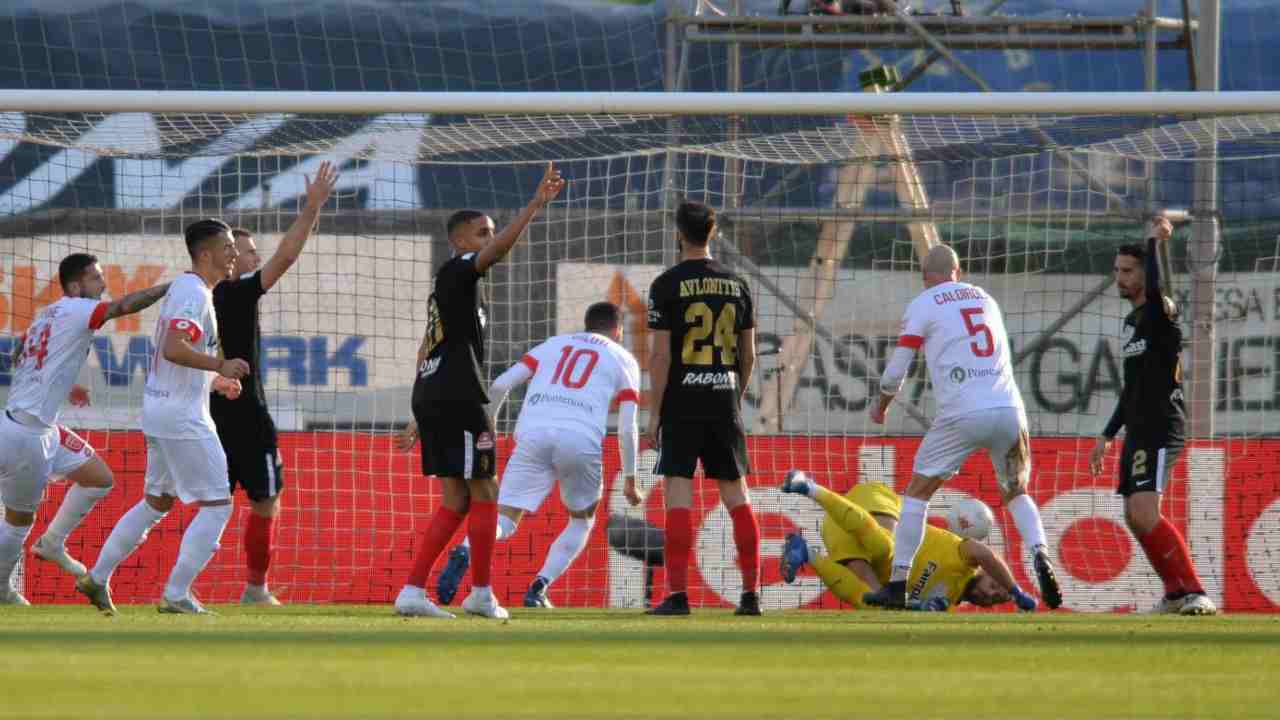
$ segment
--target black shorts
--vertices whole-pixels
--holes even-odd
[[[661,425],[659,457],[655,471],[656,475],[693,478],[700,460],[705,477],[712,479],[731,481],[740,479],[750,472],[745,433],[740,418],[729,421],[683,421],[665,422]]]
[[[228,475],[232,494],[238,485],[243,488],[250,500],[257,501],[267,500],[279,494],[283,487],[283,468],[277,448],[255,443],[223,443],[227,458]]]
[[[420,437],[422,472],[424,476],[451,477],[466,479],[488,479],[494,477],[496,468],[496,447],[495,436],[484,406],[479,404],[459,404],[452,407],[448,416],[415,416]]]
[[[1161,493],[1168,487],[1174,465],[1182,454],[1184,444],[1180,441],[1171,441],[1164,439],[1153,440],[1126,436],[1120,457],[1118,494],[1126,497],[1135,493],[1151,491]]]

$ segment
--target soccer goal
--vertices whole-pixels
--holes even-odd
[[[299,264],[262,301],[266,394],[281,434],[285,492],[271,583],[293,602],[388,602],[406,578],[416,536],[440,498],[436,481],[419,476],[416,456],[393,449],[390,434],[410,418],[409,393],[434,270],[450,253],[442,222],[454,208],[484,209],[501,226],[531,193],[546,161],[557,162],[569,186],[483,284],[489,310],[491,378],[549,335],[578,329],[586,306],[605,299],[622,306],[627,344],[647,366],[645,306],[649,282],[676,259],[672,212],[682,198],[709,202],[720,214],[713,252],[746,278],[756,296],[760,358],[743,410],[751,435],[752,498],[763,525],[764,600],[772,608],[839,606],[814,576],[783,585],[775,568],[783,534],[797,528],[820,546],[821,513],[775,488],[793,467],[842,492],[862,481],[903,486],[934,407],[922,366],[915,369],[886,427],[871,425],[866,414],[907,302],[920,291],[919,258],[938,241],[955,247],[970,278],[1003,304],[1033,438],[1033,490],[1058,557],[1068,608],[1120,611],[1153,602],[1160,586],[1124,529],[1112,458],[1103,478],[1089,476],[1087,453],[1115,404],[1120,381],[1122,301],[1108,277],[1117,246],[1142,240],[1143,223],[1153,212],[1175,210],[1174,296],[1183,310],[1189,403],[1196,435],[1167,500],[1217,601],[1230,610],[1275,610],[1280,601],[1280,354],[1280,153],[1280,93],[744,94],[692,93],[289,93],[0,91],[0,158],[22,143],[39,161],[0,197],[0,395],[7,387],[10,351],[37,309],[59,297],[56,263],[73,250],[97,254],[114,297],[173,276],[188,267],[180,229],[192,220],[214,215],[251,231],[267,257],[294,215],[305,176],[327,158],[341,165],[339,186]],[[93,558],[114,521],[141,493],[145,453],[139,418],[155,308],[108,324],[95,340],[82,378],[93,404],[66,413],[116,472],[116,490],[70,542],[76,556]],[[655,487],[639,509],[624,501],[613,441],[605,452],[605,492],[591,544],[551,594],[559,605],[637,607],[662,593],[661,492]],[[731,604],[741,590],[730,522],[711,487],[701,487],[691,599],[705,607]],[[516,604],[567,516],[555,496],[496,551],[495,589]],[[932,504],[934,515],[972,495],[997,510],[989,543],[1005,553],[1024,588],[1036,585],[985,458],[975,457]],[[114,578],[116,602],[153,601],[188,514],[176,513]],[[196,589],[205,601],[235,601],[242,584],[241,525],[247,511],[240,505],[220,551]],[[48,567],[27,565],[24,588],[33,601],[71,601],[72,586]],[[500,415],[499,431],[509,431],[522,404],[517,392]],[[55,483],[36,523],[47,523],[65,488]]]

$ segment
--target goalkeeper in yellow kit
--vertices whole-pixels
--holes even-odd
[[[781,561],[783,578],[792,583],[799,569],[808,563],[836,597],[858,608],[866,607],[863,596],[879,589],[890,577],[893,549],[893,528],[900,514],[901,498],[886,486],[878,483],[859,483],[845,497],[827,490],[795,470],[789,472],[781,488],[783,492],[807,495],[826,511],[822,533],[827,554],[815,553],[798,533],[787,536]],[[1035,600],[1018,587],[1004,559],[984,544],[929,525],[907,584],[909,609],[946,610],[964,601],[986,608],[1014,600],[1022,610],[1035,610]]]

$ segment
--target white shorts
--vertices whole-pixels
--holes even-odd
[[[969,455],[979,449],[987,449],[1001,489],[1005,494],[1016,488],[1025,488],[1030,478],[1031,466],[1026,416],[1022,410],[1012,407],[979,410],[935,423],[927,433],[915,456],[913,472],[920,476],[949,478],[956,474]]]
[[[65,427],[41,428],[29,426],[15,421],[6,413],[0,411],[0,505],[21,512],[34,512],[42,498],[45,487],[52,477],[70,474],[92,459],[95,454],[94,449],[78,435]]]
[[[533,512],[537,510],[550,492],[554,483],[559,480],[561,498],[565,506],[573,512],[582,512],[602,498],[602,465],[600,440],[577,433],[548,429],[522,433],[517,439],[516,446],[503,474],[499,491],[498,504]]]
[[[177,496],[183,503],[204,502],[230,499],[230,488],[226,456],[217,436],[194,439],[177,439],[159,438],[147,435],[146,439],[147,449],[147,462],[143,492],[153,496]]]

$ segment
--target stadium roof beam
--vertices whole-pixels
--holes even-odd
[[[1135,16],[1096,18],[1026,18],[1002,16],[971,16],[957,17],[941,16],[908,16],[931,34],[938,36],[953,50],[1074,49],[1129,50],[1144,48],[1148,30],[1166,31],[1171,34],[1156,41],[1159,49],[1186,49],[1188,42],[1187,25],[1195,32],[1197,21],[1184,22],[1181,18]],[[901,16],[776,16],[672,16],[671,21],[684,29],[683,36],[688,42],[729,43],[760,47],[811,47],[880,49],[885,48],[924,48],[928,45]]]

